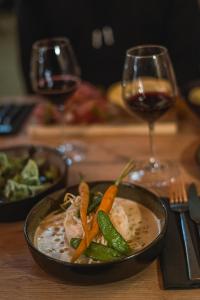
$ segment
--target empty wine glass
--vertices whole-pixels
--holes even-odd
[[[154,150],[153,135],[154,125],[157,120],[174,105],[177,92],[177,88],[176,81],[172,65],[166,48],[158,45],[144,45],[128,49],[126,55],[123,73],[122,87],[123,95],[123,100],[127,108],[130,113],[135,113],[142,119],[148,122],[150,145],[150,158],[146,161],[137,161],[135,170],[130,173],[130,180],[152,187],[159,187],[168,185],[177,175],[178,169],[176,163],[169,161],[160,161],[155,157]]]
[[[34,92],[42,96],[55,105],[60,113],[61,119],[61,132],[64,138],[65,115],[64,112],[65,102],[78,88],[80,81],[80,69],[78,64],[70,42],[66,37],[56,37],[37,41],[32,45],[31,66],[31,81]],[[68,142],[60,145],[58,149],[68,158],[68,162],[77,161],[81,161],[85,156],[85,149],[84,145],[76,141],[75,143],[70,143]]]

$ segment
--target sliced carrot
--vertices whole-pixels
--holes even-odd
[[[104,213],[108,213],[111,209],[115,198],[118,190],[118,187],[114,184],[110,186],[109,186],[105,192],[103,196],[102,200],[94,216],[91,231],[92,231],[94,223],[96,222],[98,225],[97,221],[97,217],[98,213],[100,210],[106,212]]]
[[[81,197],[80,210],[80,216],[84,232],[85,233],[86,245],[89,246],[88,237],[88,232],[87,215],[87,211],[89,203],[89,188],[88,184],[84,181],[82,180],[79,185],[79,193]]]
[[[112,207],[113,203],[118,191],[118,186],[125,176],[127,176],[130,171],[133,167],[134,165],[133,161],[130,161],[125,167],[122,171],[122,172],[115,182],[115,183],[108,187],[104,194],[101,202],[94,216],[94,217],[91,229],[89,232],[88,236],[88,240],[86,240],[86,237],[84,237],[78,247],[75,251],[71,261],[72,262],[76,261],[80,256],[87,248],[88,246],[96,236],[98,234],[99,230],[99,226],[97,220],[97,215],[100,210],[106,212],[104,213],[109,213]]]

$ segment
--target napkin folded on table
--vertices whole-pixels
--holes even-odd
[[[183,289],[200,288],[200,280],[194,281],[189,280],[188,275],[186,259],[180,224],[180,218],[179,214],[171,211],[169,207],[169,218],[168,227],[166,235],[165,245],[162,252],[160,256],[160,264],[163,282],[163,289]],[[195,223],[191,220],[188,213],[186,213],[189,226],[192,237],[197,254],[200,262],[200,241]]]

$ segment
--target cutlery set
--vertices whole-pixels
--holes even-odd
[[[169,195],[169,201],[171,210],[175,212],[179,213],[182,236],[184,247],[186,258],[188,274],[189,279],[194,281],[196,280],[200,280],[200,265],[197,253],[192,238],[191,233],[186,214],[187,211],[189,211],[189,216],[196,224],[200,235],[200,198],[199,200],[196,187],[194,183],[190,184],[187,193],[185,185],[182,180],[181,180],[171,184]]]

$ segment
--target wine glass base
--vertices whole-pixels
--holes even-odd
[[[146,161],[137,161],[134,170],[129,175],[129,180],[130,182],[134,182],[147,187],[157,189],[169,186],[172,182],[174,182],[179,175],[180,175],[180,171],[179,166],[177,162],[168,161],[164,161],[157,163],[155,167],[148,162]]]
[[[69,166],[73,164],[72,163],[76,162],[77,163],[82,161],[85,160],[87,151],[86,149],[86,145],[83,143],[79,141],[70,141],[72,142],[67,142],[58,146],[57,149],[63,156]]]

